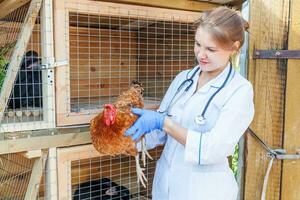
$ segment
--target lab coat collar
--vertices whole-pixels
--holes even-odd
[[[220,88],[224,82],[229,72],[230,68],[230,63],[228,63],[228,64],[225,68],[219,75],[208,82],[207,84],[211,86],[212,87],[216,88]],[[229,78],[231,78],[234,73],[234,69],[233,69]],[[201,71],[201,67],[200,70],[198,71]]]

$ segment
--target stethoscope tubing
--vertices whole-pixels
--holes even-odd
[[[196,74],[200,69],[200,67],[198,66],[191,76],[192,77],[188,78],[189,74],[192,70],[191,70],[187,73],[186,80],[185,80],[181,83],[177,89],[165,111],[159,111],[162,113],[166,113],[168,117],[173,115],[169,114],[169,111],[174,104],[176,102],[174,101],[176,97],[182,89],[185,84],[189,82],[190,82],[188,86],[185,88],[184,92],[186,92],[190,89],[194,82],[193,78],[194,78]],[[213,99],[225,86],[228,81],[233,69],[232,68],[232,64],[230,61],[230,68],[226,78],[222,84],[218,89],[209,99],[205,105],[205,106],[200,116],[204,121],[205,119],[205,114],[210,104]],[[177,100],[184,94],[183,92],[181,95],[177,97]]]

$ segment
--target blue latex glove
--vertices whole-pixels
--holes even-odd
[[[150,110],[141,109],[137,108],[132,108],[132,113],[133,113],[140,116],[139,117],[135,123],[125,132],[125,136],[132,136],[132,139],[136,141],[139,138],[143,135],[157,129],[162,130],[163,125],[165,116],[164,115],[154,111]]]

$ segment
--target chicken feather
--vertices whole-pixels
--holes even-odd
[[[105,107],[104,110],[91,120],[90,125],[90,133],[93,145],[97,151],[105,155],[109,155],[113,156],[122,154],[134,156],[136,158],[137,168],[137,172],[138,178],[145,187],[144,180],[148,181],[142,171],[143,169],[138,165],[139,155],[134,142],[131,137],[124,136],[125,131],[132,126],[138,117],[131,112],[131,107],[142,108],[144,107],[142,92],[143,94],[143,88],[139,82],[133,81],[129,89],[121,94],[117,99],[113,105],[110,104]],[[106,107],[109,109],[113,108],[111,114],[106,115]],[[142,152],[146,154],[150,159],[151,157],[147,151],[142,149]]]

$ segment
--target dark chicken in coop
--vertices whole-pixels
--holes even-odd
[[[100,200],[98,199],[105,200],[117,199],[120,200],[130,200],[132,197],[129,190],[125,187],[114,182],[107,178],[100,178],[102,179],[93,180],[82,183],[79,185],[73,196],[73,200],[88,200],[86,199],[95,200]]]
[[[41,68],[40,59],[36,51],[28,51],[24,56],[16,79],[12,93],[10,99],[8,103],[8,108],[12,109],[32,107],[42,107],[42,73]]]

